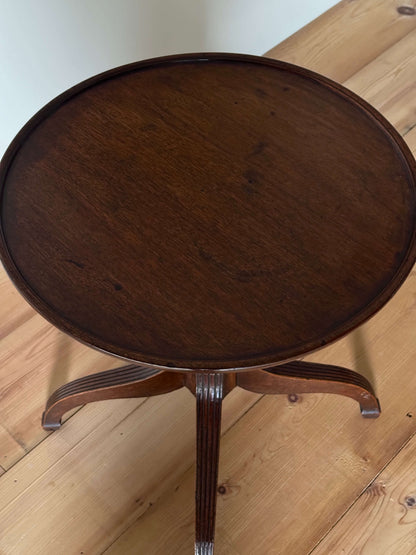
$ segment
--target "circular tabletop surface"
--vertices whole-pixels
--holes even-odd
[[[23,128],[5,155],[1,169],[1,203],[2,260],[16,285],[43,316],[81,341],[108,352],[146,364],[181,369],[228,369],[266,366],[289,360],[331,342],[366,320],[388,300],[404,280],[415,260],[415,163],[402,139],[376,111],[348,90],[305,69],[268,59],[241,55],[203,54],[155,59],[118,68],[84,82],[52,101]]]

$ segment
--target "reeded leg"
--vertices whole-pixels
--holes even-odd
[[[146,397],[166,393],[183,387],[185,378],[183,374],[152,369],[132,364],[119,368],[87,376],[68,383],[57,389],[48,400],[42,419],[42,424],[45,430],[53,430],[60,427],[63,414],[73,408],[90,402],[109,399],[142,397]]]
[[[213,555],[215,524],[217,489],[222,402],[223,396],[223,382],[224,378],[221,373],[207,373],[196,374],[197,425],[197,462],[196,485],[196,522],[195,555]]]
[[[380,413],[380,406],[370,383],[361,375],[351,370],[342,367],[299,361],[295,361],[275,367],[257,371],[237,373],[237,385],[250,391],[266,394],[290,393],[332,393],[351,397],[359,402],[362,416],[368,418],[377,418]]]

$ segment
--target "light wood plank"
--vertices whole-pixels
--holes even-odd
[[[404,137],[408,145],[414,156],[416,156],[416,125],[414,128],[407,133]]]
[[[27,450],[20,444],[18,442],[9,431],[5,428],[3,424],[0,424],[0,457],[1,467],[4,471],[11,466],[26,454]]]
[[[390,555],[414,555],[416,551],[416,479],[414,468],[416,457],[416,436],[412,439],[375,480],[362,494],[345,516],[314,551],[312,555],[325,555],[332,553],[371,555],[377,554]]]
[[[76,496],[94,501],[93,483],[101,474],[112,474],[105,458],[101,460],[101,470],[97,471],[88,464],[88,451],[82,451],[94,437],[99,441],[111,436],[116,448],[120,448],[121,430],[111,433],[114,427],[136,410],[140,403],[138,400],[129,400],[123,403],[110,402],[111,410],[107,415],[103,415],[98,404],[92,405],[86,411],[88,418],[73,418],[59,434],[54,433],[36,449],[6,473],[0,481],[2,505],[0,521],[0,553],[76,553],[67,534],[73,520],[85,532],[83,521],[88,525],[95,515],[88,517],[76,503],[71,503]],[[104,510],[99,507],[100,515],[108,511],[108,500],[103,493]],[[51,546],[44,550],[42,546],[42,538],[39,532]],[[99,459],[93,461],[97,468]],[[103,484],[103,489],[110,486]]]
[[[0,323],[0,341],[10,333],[17,329],[21,325],[36,314],[36,313],[21,296],[17,291],[1,265],[0,266],[0,297],[2,300],[1,313],[2,317]]]
[[[0,512],[0,552],[10,554],[57,554],[100,553],[167,491],[173,491],[179,479],[193,463],[195,447],[195,400],[187,389],[147,400],[122,400],[91,404],[71,418],[61,430],[52,434],[4,475],[0,481],[0,497],[2,501]],[[228,429],[259,397],[243,390],[230,393],[228,405],[224,409],[223,430]]]
[[[404,134],[416,124],[416,58],[415,54],[416,44],[416,30],[410,33],[383,53],[348,80],[343,84],[363,97],[382,113],[396,128],[400,132]]]
[[[82,345],[58,331],[37,314],[31,314],[29,318],[14,318],[14,327],[10,326],[7,333],[0,342],[0,389],[1,393],[0,414],[0,423],[8,432],[8,443],[1,443],[0,462],[6,469],[16,463],[18,459],[45,438],[47,434],[41,427],[41,417],[48,395],[61,384],[86,374],[120,365],[120,361]],[[4,304],[7,312],[9,296]]]
[[[399,15],[397,8],[401,3],[391,0],[343,0],[299,31],[266,53],[267,56],[297,64],[318,72],[339,82],[343,82],[416,27],[416,17]]]

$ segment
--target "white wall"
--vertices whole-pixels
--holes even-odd
[[[335,4],[334,0],[299,0],[292,2],[285,0],[0,0],[1,13],[0,24],[0,156],[19,129],[33,114],[56,95],[85,78],[115,66],[150,57],[183,52],[219,51],[251,53],[260,55]]]

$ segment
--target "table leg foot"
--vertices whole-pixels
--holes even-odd
[[[237,375],[237,386],[257,393],[270,394],[323,393],[332,393],[350,397],[358,401],[362,416],[368,418],[377,418],[381,412],[379,402],[369,381],[358,373],[343,367],[300,361],[295,361],[275,367],[251,372],[242,372]]]
[[[153,369],[132,364],[115,369],[80,378],[62,386],[55,391],[48,400],[42,418],[42,427],[47,430],[55,430],[60,427],[62,417],[68,410],[90,402],[109,399],[143,397],[147,397],[166,393],[184,387],[184,374]]]
[[[223,385],[224,377],[222,373],[197,373],[196,378],[197,422],[197,461],[196,484],[196,522],[195,555],[209,555],[213,553],[214,541],[218,472],[222,401],[223,397]]]

